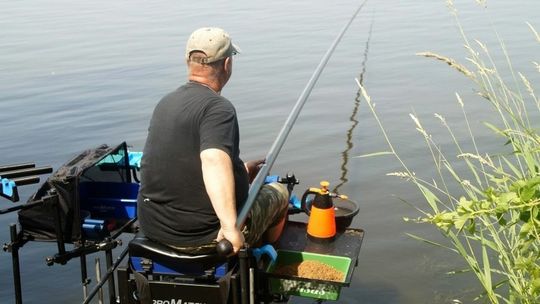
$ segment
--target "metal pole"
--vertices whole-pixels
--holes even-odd
[[[11,247],[12,259],[13,275],[15,294],[16,304],[22,304],[22,294],[21,281],[20,270],[19,257],[18,250],[19,250],[17,234],[17,228],[16,224],[10,224]]]
[[[80,257],[81,273],[81,281],[83,289],[83,298],[84,300],[87,296],[88,292],[88,285],[90,282],[89,278],[88,280],[87,270],[86,259],[86,255],[83,251],[83,253]]]
[[[55,232],[57,241],[58,255],[63,255],[66,253],[65,246],[64,237],[62,229],[61,216],[61,212],[58,199],[58,195],[55,188],[54,188],[50,190],[49,189],[47,197],[43,198],[44,202],[48,204],[48,208],[53,208],[54,216],[55,228]],[[49,201],[54,200],[52,203]],[[71,239],[71,236],[68,237]],[[84,247],[84,242],[83,245]]]
[[[250,300],[249,304],[255,304],[255,292],[256,294],[255,285],[255,272],[254,268],[250,267],[249,270],[249,295]]]
[[[129,247],[126,247],[117,258],[115,262],[112,266],[108,268],[106,273],[96,285],[90,292],[88,296],[83,302],[83,304],[88,304],[97,293],[99,290],[104,284],[104,283],[108,281],[110,276],[113,275],[113,274],[115,270],[126,256],[128,252]]]
[[[240,276],[241,304],[249,304],[249,279],[248,281],[249,275],[248,262],[249,256],[246,248],[242,248],[239,252],[239,270]]]
[[[99,284],[101,281],[101,273],[100,260],[99,258],[95,258],[95,264],[96,282]],[[103,292],[102,288],[100,288],[98,294],[98,302],[99,304],[103,304]]]
[[[0,210],[0,215],[2,214],[9,213],[14,211],[28,209],[34,207],[38,205],[42,205],[44,202],[43,200],[39,200],[34,202],[20,205],[4,209]]]
[[[300,112],[311,92],[321,73],[342,37],[364,5],[367,0],[364,0],[356,10],[350,19],[336,38],[320,62],[297,101],[292,111],[288,117],[278,136],[272,146],[265,159],[265,163],[260,170],[253,182],[249,190],[248,197],[243,207],[238,215],[236,223],[236,227],[242,227],[257,195],[264,182],[265,178],[268,174],[274,163],[276,158],[280,151]]]
[[[109,296],[109,300],[111,304],[116,302],[115,281],[114,273],[113,272],[109,278],[108,287]],[[105,251],[106,263],[106,265],[107,269],[111,269],[113,265],[112,249],[110,249]]]

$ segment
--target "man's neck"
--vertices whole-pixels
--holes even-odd
[[[219,95],[221,91],[222,87],[218,82],[219,81],[212,81],[212,80],[205,77],[201,77],[193,75],[188,76],[188,81],[197,83],[207,87],[215,92]]]

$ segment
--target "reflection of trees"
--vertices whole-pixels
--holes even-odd
[[[356,118],[360,103],[361,99],[361,93],[358,89],[356,96],[353,110],[349,118],[351,125],[346,134],[346,142],[345,140],[346,147],[342,153],[342,158],[340,182],[334,189],[334,192],[337,192],[341,186],[348,182],[347,173],[348,175],[348,168],[347,168],[349,157],[349,152],[353,146],[353,142],[352,137],[354,130],[359,123]],[[368,38],[365,45],[365,49],[363,55],[363,60],[361,66],[361,71],[358,78],[361,85],[363,85],[364,75],[365,75],[367,59],[368,59],[369,45],[372,33],[373,24],[373,20],[372,20],[369,31]]]

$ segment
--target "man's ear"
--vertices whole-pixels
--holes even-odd
[[[232,57],[228,57],[223,61],[224,67],[223,65],[224,71],[229,72],[229,70],[231,66],[230,64],[231,64]]]

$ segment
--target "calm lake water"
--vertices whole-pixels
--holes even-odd
[[[193,29],[209,25],[224,27],[244,52],[235,58],[233,78],[223,92],[237,107],[241,128],[243,159],[257,158],[265,155],[318,63],[360,1],[194,1],[102,1],[33,0],[29,1],[0,1],[0,121],[1,125],[0,164],[34,162],[56,168],[80,151],[104,143],[112,145],[126,141],[136,150],[142,150],[151,112],[160,97],[184,83],[186,72],[183,62],[184,42]],[[385,173],[401,170],[392,157],[358,158],[354,156],[386,150],[384,139],[364,101],[357,101],[358,88],[353,79],[360,77],[376,105],[380,117],[401,156],[417,174],[430,174],[427,152],[407,113],[415,112],[444,148],[451,141],[432,115],[442,113],[460,136],[466,134],[454,93],[459,92],[463,97],[481,146],[495,150],[504,143],[483,128],[481,122],[492,119],[493,114],[484,101],[474,96],[472,84],[444,64],[416,56],[417,51],[435,51],[465,63],[465,55],[457,28],[443,0],[387,1],[368,1],[337,48],[303,110],[273,168],[273,172],[280,175],[292,170],[301,181],[297,193],[326,179],[360,204],[361,211],[352,225],[365,229],[366,234],[352,286],[343,290],[339,303],[453,303],[454,298],[468,304],[479,290],[474,279],[466,275],[451,277],[446,272],[464,266],[458,257],[446,251],[417,242],[406,236],[408,232],[439,241],[442,237],[431,227],[402,222],[402,218],[418,216],[413,209],[399,200],[404,199],[421,207],[425,206],[412,186]],[[525,22],[530,22],[540,31],[539,0],[488,1],[486,10],[471,0],[456,1],[463,25],[470,36],[485,42],[496,52],[498,48],[496,31],[506,44],[515,68],[528,76],[538,90],[539,76],[531,61],[540,62],[539,46]],[[28,303],[78,303],[83,298],[77,260],[65,266],[46,267],[43,259],[55,252],[54,244],[30,243],[21,250],[24,300]],[[10,254],[0,253],[0,303],[13,303]],[[0,216],[0,243],[9,241],[8,224],[18,221],[15,214]],[[36,187],[27,186],[21,189],[24,200]],[[2,200],[0,207],[8,207],[11,203]],[[503,62],[499,51],[494,60]],[[89,266],[95,257],[89,256]]]

